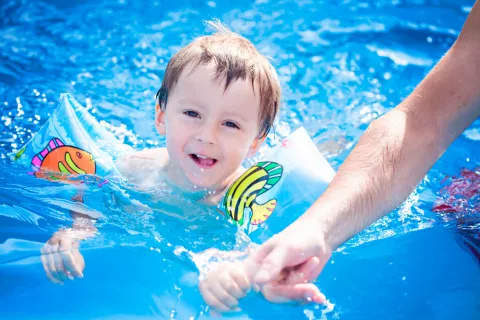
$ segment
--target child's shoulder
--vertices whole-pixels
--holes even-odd
[[[149,149],[136,152],[132,154],[125,155],[116,160],[116,167],[125,178],[131,179],[135,182],[137,180],[145,180],[145,178],[155,176],[163,171],[168,162],[168,154],[166,148],[157,148],[153,149]]]

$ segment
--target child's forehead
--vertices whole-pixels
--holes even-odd
[[[186,66],[182,71],[174,88],[183,91],[190,91],[196,87],[203,88],[214,89],[216,90],[209,90],[209,92],[213,91],[218,94],[224,95],[228,93],[231,93],[238,96],[245,95],[259,97],[257,81],[248,76],[242,77],[229,77],[228,72],[223,72],[215,63],[211,62],[212,63],[195,65],[191,64]]]

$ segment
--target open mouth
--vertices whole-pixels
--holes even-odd
[[[216,159],[210,158],[209,157],[198,154],[189,154],[190,158],[199,166],[202,168],[211,168],[217,161]]]

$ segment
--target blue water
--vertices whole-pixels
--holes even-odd
[[[153,127],[154,95],[159,87],[167,61],[182,46],[205,31],[202,20],[216,17],[249,38],[263,53],[270,56],[281,77],[284,100],[280,118],[267,143],[271,145],[300,126],[304,126],[332,166],[338,168],[369,123],[405,98],[453,43],[473,3],[465,0],[423,1],[292,1],[203,1],[199,0],[117,1],[7,1],[0,3],[0,102],[1,108],[0,159],[0,319],[51,319],[116,319],[149,318],[204,319],[210,316],[196,289],[197,269],[190,254],[212,247],[224,250],[232,249],[235,243],[234,227],[192,203],[161,192],[135,195],[155,210],[128,213],[127,204],[114,200],[110,187],[90,191],[89,196],[98,200],[98,206],[82,209],[105,216],[98,224],[100,236],[82,243],[81,250],[86,262],[85,278],[58,286],[47,281],[39,257],[39,250],[55,231],[71,224],[68,210],[73,204],[62,195],[69,187],[33,178],[7,158],[8,154],[19,149],[41,126],[58,103],[60,93],[67,92],[76,97],[99,120],[126,143],[139,149],[165,145]],[[446,176],[457,175],[463,167],[472,170],[480,166],[480,123],[478,119],[449,149],[431,170],[405,204],[348,242],[337,251],[317,282],[334,307],[270,305],[254,294],[243,302],[243,312],[235,317],[249,319],[478,319],[480,312],[480,217],[474,208],[478,205],[478,196],[466,201],[470,204],[455,214],[435,213],[431,210]],[[166,205],[171,201],[182,201],[181,209]]]

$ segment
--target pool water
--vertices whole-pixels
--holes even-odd
[[[266,142],[271,146],[300,126],[304,126],[320,150],[335,169],[341,164],[369,123],[404,99],[453,43],[474,1],[460,0],[321,1],[267,0],[245,1],[162,0],[154,1],[7,1],[0,2],[0,129],[0,319],[51,319],[206,319],[211,317],[197,290],[198,272],[191,255],[212,247],[227,251],[235,246],[235,228],[215,214],[164,190],[143,193],[128,189],[133,198],[148,204],[151,210],[135,209],[111,195],[128,187],[114,184],[86,191],[97,205],[81,209],[104,216],[98,223],[100,235],[81,244],[81,251],[86,261],[85,278],[61,286],[52,284],[46,279],[40,260],[40,249],[56,230],[72,225],[68,210],[76,206],[64,195],[71,187],[34,178],[7,157],[30,139],[58,105],[60,93],[69,92],[123,142],[139,149],[165,145],[153,127],[154,96],[159,87],[168,59],[194,37],[205,33],[204,20],[216,17],[251,40],[261,52],[271,57],[281,79],[284,98],[280,119]],[[480,312],[480,201],[477,178],[461,176],[462,170],[477,171],[480,166],[480,123],[478,119],[456,140],[403,205],[339,248],[317,282],[331,303],[328,308],[310,305],[271,305],[253,293],[241,303],[243,311],[231,318],[249,319],[478,319]],[[450,203],[456,210],[432,211],[441,199]]]

